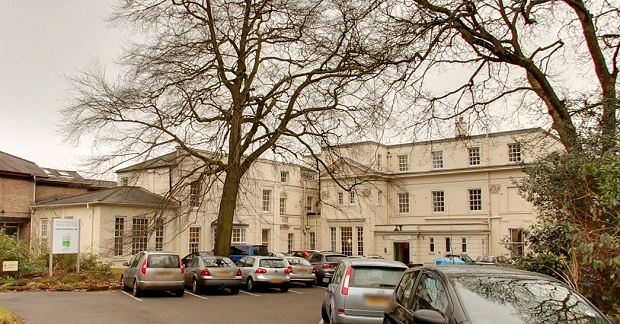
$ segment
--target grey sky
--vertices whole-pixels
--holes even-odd
[[[58,127],[61,118],[60,109],[67,104],[69,84],[64,77],[85,69],[91,62],[98,61],[110,68],[121,51],[123,37],[120,31],[115,29],[103,20],[111,13],[112,0],[63,0],[51,1],[29,0],[0,0],[0,121],[0,150],[32,161],[44,167],[79,169],[80,159],[89,154],[89,145],[85,142],[78,147],[64,143]]]

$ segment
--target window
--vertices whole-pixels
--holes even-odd
[[[469,166],[473,166],[480,165],[480,148],[478,147],[470,147],[472,148],[468,148],[468,158]]]
[[[428,309],[437,311],[445,316],[448,309],[448,299],[446,290],[444,284],[440,279],[429,273],[423,273],[416,287],[411,307],[411,311],[414,312],[420,309]]]
[[[344,193],[343,192],[339,192],[337,193],[338,205],[343,205],[344,198],[342,197],[344,197]]]
[[[270,211],[270,209],[271,201],[270,203],[271,197],[271,190],[263,190],[262,193],[262,211]]]
[[[399,213],[408,213],[409,211],[409,193],[398,193],[398,203]]]
[[[469,194],[469,210],[472,211],[478,211],[482,210],[482,202],[481,189],[470,189],[468,190]]]
[[[41,220],[40,218],[40,243],[43,244],[47,244],[48,234],[48,221],[46,218],[42,218]]]
[[[156,220],[155,233],[155,251],[162,251],[163,249],[164,224],[163,219],[158,219]]]
[[[524,254],[524,249],[523,230],[519,228],[515,229],[509,229],[510,238],[511,244],[511,256],[514,257],[519,256],[523,256]]]
[[[189,253],[191,253],[198,252],[200,247],[200,227],[190,227],[189,230]]]
[[[432,191],[432,197],[433,211],[436,212],[444,212],[445,210],[445,198],[444,191]]]
[[[432,152],[432,168],[435,169],[439,169],[443,168],[443,152],[441,151],[434,151],[436,152]]]
[[[235,243],[245,243],[246,241],[246,229],[244,228],[233,228],[232,231],[232,242]]]
[[[288,233],[288,251],[293,251],[294,247],[294,233]]]
[[[330,243],[331,251],[336,251],[337,249],[337,232],[335,227],[330,227]]]
[[[262,229],[261,234],[261,241],[262,245],[269,246],[270,238],[270,229]]]
[[[132,218],[132,254],[135,254],[141,251],[147,250],[148,234],[148,219],[144,218]]]
[[[190,207],[198,207],[200,204],[199,196],[200,190],[200,185],[199,181],[195,181],[191,183],[190,184],[190,192],[189,197],[190,203]]]
[[[355,200],[356,196],[355,191],[353,191],[353,188],[349,193],[349,203],[351,204],[355,204]]]
[[[359,255],[363,255],[364,253],[364,245],[363,236],[364,230],[363,232],[363,227],[357,227],[357,254]]]
[[[377,195],[377,204],[378,206],[382,206],[382,202],[383,198],[382,200],[383,192],[380,190],[378,190]]]
[[[445,244],[446,244],[445,248],[446,252],[451,252],[451,239],[450,237],[446,237],[445,240]]]
[[[308,196],[306,202],[306,211],[312,211],[312,207],[313,199],[311,196]]]
[[[509,163],[517,163],[522,161],[520,143],[511,143],[513,144],[508,144],[508,159]]]
[[[352,227],[342,227],[340,228],[341,234],[341,239],[342,253],[348,256],[352,255]]]
[[[430,241],[429,250],[431,252],[435,252],[435,249],[434,238],[431,237],[429,240]]]
[[[116,256],[122,256],[124,253],[123,244],[124,246],[124,228],[125,218],[123,217],[116,217],[115,219],[114,238],[114,251],[113,255]]]
[[[128,186],[128,177],[121,177],[121,186]]]
[[[418,275],[419,271],[413,271],[403,275],[403,277],[395,293],[395,301],[402,306],[407,307],[410,298],[412,294],[411,293]]]
[[[286,198],[282,197],[280,197],[279,202],[279,210],[281,215],[286,214]]]
[[[281,217],[283,225],[284,224],[288,224],[288,217],[284,216],[282,217]]]
[[[466,238],[462,238],[461,247],[462,252],[465,253],[467,252],[467,240]]]
[[[309,249],[311,250],[315,250],[316,248],[316,233],[314,232],[309,232]]]
[[[400,172],[404,172],[409,170],[408,160],[408,156],[406,155],[398,155],[398,164],[399,170]]]
[[[289,178],[289,172],[287,171],[281,171],[280,174],[280,181],[283,183],[287,183]]]

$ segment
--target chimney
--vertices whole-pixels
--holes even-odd
[[[467,135],[468,127],[467,122],[464,121],[464,117],[460,116],[456,122],[455,125],[455,137],[458,138],[466,137],[468,134]]]

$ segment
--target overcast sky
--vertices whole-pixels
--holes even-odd
[[[104,21],[109,16],[113,2],[109,0],[59,0],[51,1],[29,0],[0,0],[0,121],[0,150],[32,161],[43,167],[80,169],[80,159],[89,154],[88,144],[84,143],[78,147],[64,143],[58,126],[63,117],[59,110],[67,104],[69,86],[66,77],[86,68],[91,63],[97,61],[112,69],[115,60],[120,54],[124,39],[122,33]]]

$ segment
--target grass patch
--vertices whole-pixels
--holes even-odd
[[[105,290],[114,289],[118,288],[118,276],[111,272],[105,275],[98,271],[81,271],[80,274],[69,272],[56,272],[53,277],[41,276],[34,276],[27,278],[21,278],[17,279],[11,278],[3,278],[3,282],[0,286],[0,291],[39,291],[43,290],[56,291],[82,291]]]
[[[0,308],[0,324],[13,324],[22,323],[22,321],[16,316],[9,311],[3,308]]]

